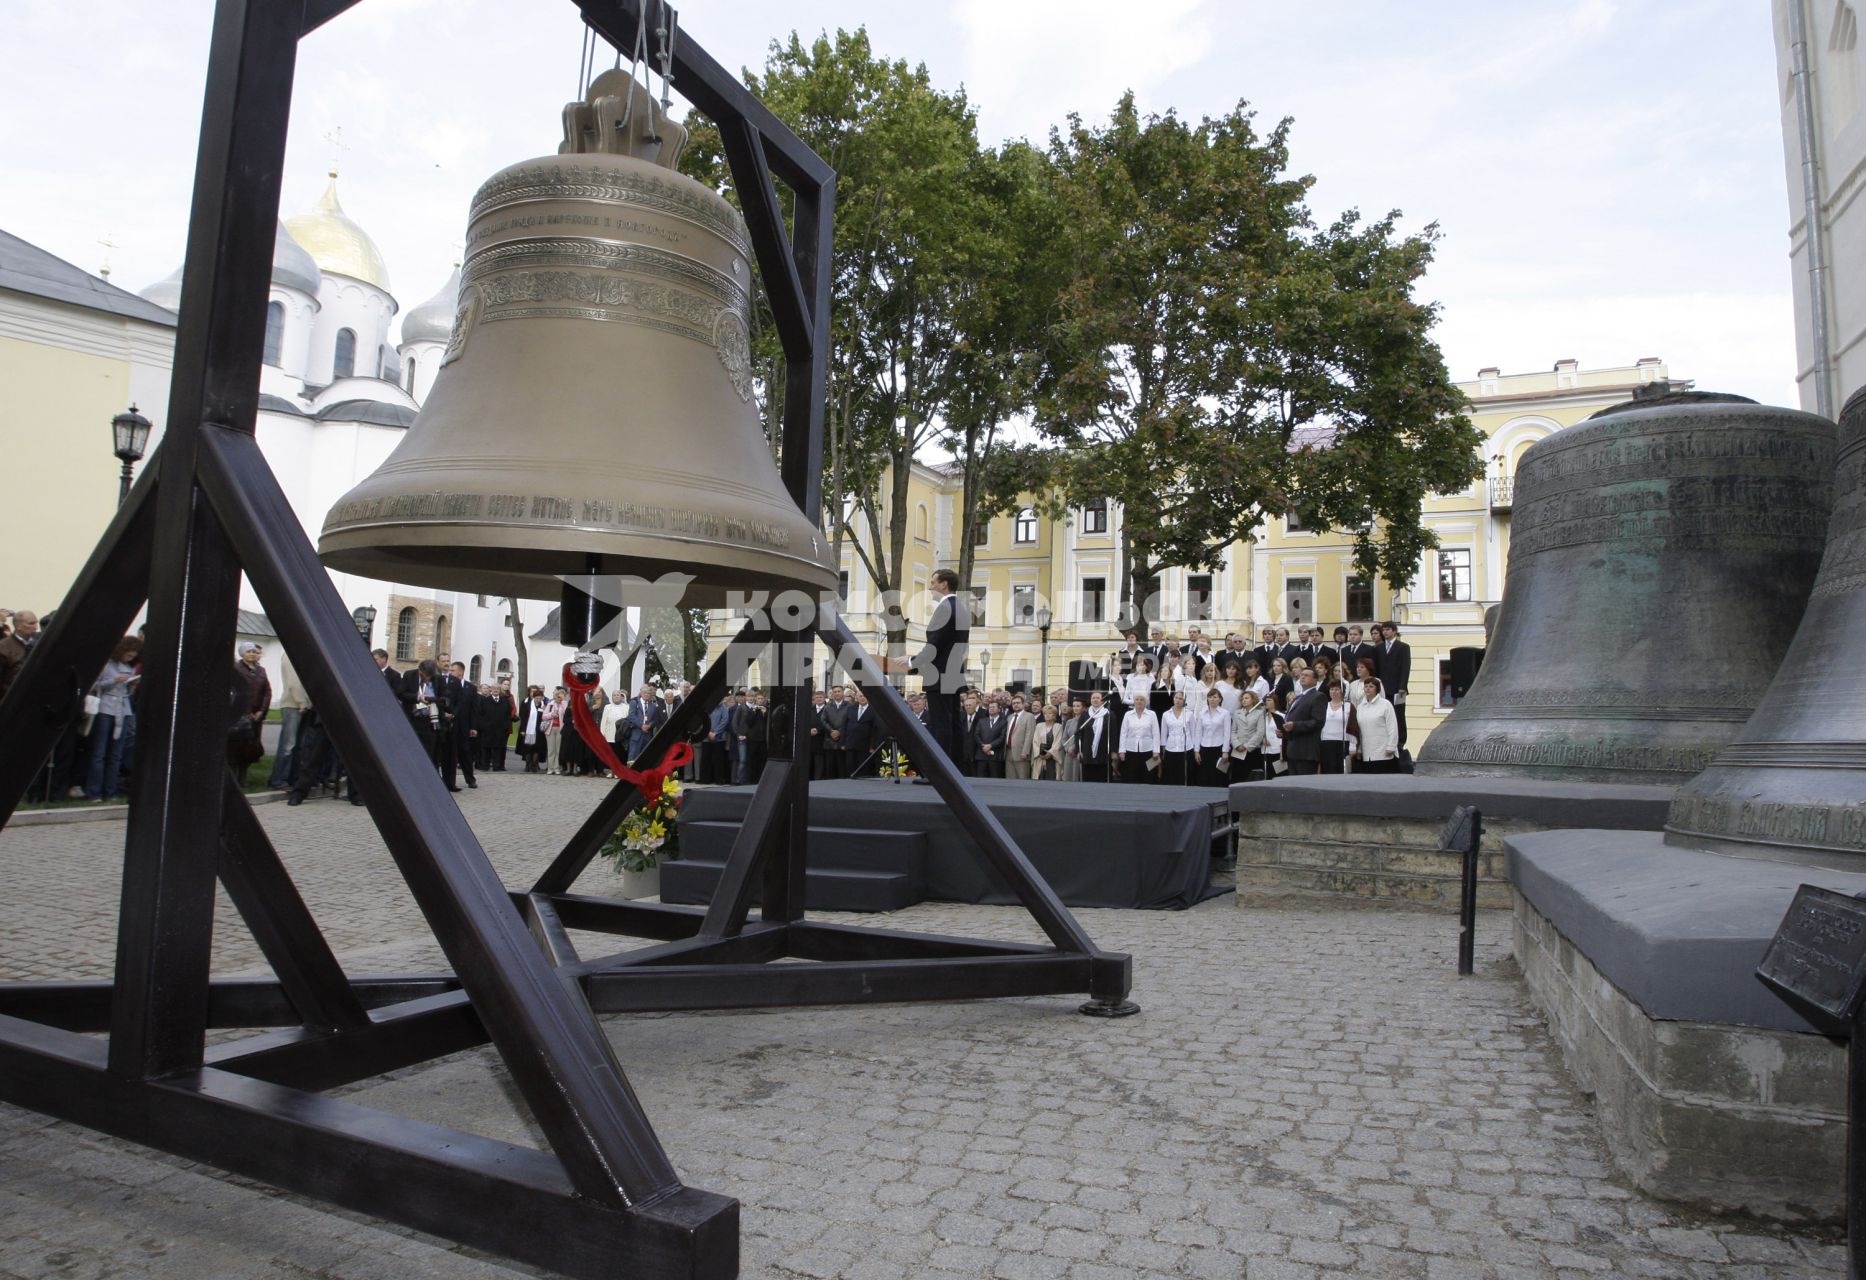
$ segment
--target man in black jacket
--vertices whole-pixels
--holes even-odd
[[[882,736],[878,716],[859,684],[855,689],[853,705],[849,712],[845,734],[848,759],[852,777],[874,777],[878,770],[878,761],[869,758],[881,741]]]
[[[466,671],[465,663],[453,662],[445,680],[448,708],[443,720],[451,729],[452,749],[443,768],[443,777],[450,790],[458,790],[456,775],[463,776],[467,787],[477,789],[474,760],[478,731],[478,695],[465,679]]]
[[[1377,674],[1382,683],[1383,690],[1394,708],[1399,746],[1403,749],[1407,743],[1406,703],[1412,660],[1410,646],[1400,638],[1397,624],[1390,620],[1381,624],[1381,641],[1377,648]]]
[[[1296,775],[1319,774],[1321,737],[1328,711],[1328,696],[1316,684],[1315,672],[1306,669],[1300,674],[1297,692],[1293,695],[1286,713],[1283,731],[1283,754],[1290,773]]]
[[[929,705],[929,726],[936,741],[952,761],[964,769],[960,698],[969,633],[968,611],[956,595],[960,580],[956,571],[942,568],[933,572],[931,588],[936,601],[927,628],[927,644],[911,659],[897,660],[891,669],[898,671],[913,670],[920,674]]]
[[[1077,731],[1077,739],[1082,781],[1087,782],[1106,782],[1109,778],[1109,766],[1116,730],[1114,719],[1107,711],[1103,693],[1099,690],[1090,692],[1088,712],[1082,718]]]
[[[975,721],[976,733],[974,764],[976,777],[1001,778],[1006,777],[1005,758],[1009,718],[1004,712],[995,696],[987,697],[981,716]]]
[[[819,714],[820,726],[827,776],[831,778],[846,778],[855,762],[849,756],[847,729],[852,715],[853,703],[844,699],[844,691],[841,685],[832,685],[828,690]]]

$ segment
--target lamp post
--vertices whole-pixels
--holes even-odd
[[[134,464],[144,456],[152,423],[137,411],[136,405],[132,403],[127,412],[116,415],[111,420],[113,436],[114,454],[122,463],[119,494],[119,507],[126,500],[132,484]]]
[[[1046,700],[1049,696],[1048,681],[1047,649],[1054,613],[1046,606],[1041,606],[1034,612],[1033,619],[1040,633],[1040,657],[1039,676],[1043,696]]]
[[[374,606],[365,605],[357,608],[352,613],[353,621],[359,633],[368,645],[373,638],[373,624],[378,612]]]

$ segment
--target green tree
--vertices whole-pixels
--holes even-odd
[[[763,74],[745,73],[747,87],[838,172],[830,368],[826,410],[825,517],[836,558],[847,540],[883,592],[899,593],[908,530],[907,491],[912,461],[939,433],[941,402],[955,348],[954,281],[963,272],[975,185],[969,179],[978,151],[972,111],[963,93],[945,94],[931,86],[925,67],[876,57],[864,30],[803,42],[796,36],[771,46]],[[697,119],[684,170],[723,187],[725,177],[715,130]],[[782,400],[774,337],[765,323],[759,336],[767,402]],[[889,648],[904,649],[905,618],[887,618]]]
[[[1077,268],[1062,290],[1039,402],[1038,425],[1056,445],[1059,487],[1068,502],[1104,496],[1123,504],[1121,553],[1131,608],[1145,606],[1164,567],[1216,568],[1228,543],[1247,537],[1266,518],[1298,511],[1313,524],[1355,531],[1358,568],[1400,586],[1434,540],[1420,519],[1425,494],[1462,488],[1478,474],[1478,434],[1429,334],[1436,308],[1412,296],[1438,238],[1436,226],[1402,237],[1394,214],[1367,224],[1352,210],[1325,228],[1314,226],[1304,200],[1312,179],[1287,175],[1289,120],[1261,138],[1246,106],[1193,125],[1173,115],[1142,117],[1128,94],[1101,128],[1089,128],[1077,116],[1050,137],[1067,257]]]

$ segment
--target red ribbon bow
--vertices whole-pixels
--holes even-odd
[[[604,738],[587,702],[587,694],[598,687],[599,677],[581,679],[568,663],[563,670],[564,685],[571,693],[572,718],[579,735],[600,760],[620,779],[635,784],[648,804],[652,805],[660,799],[666,778],[692,760],[694,753],[691,743],[679,742],[671,746],[659,766],[639,771],[628,767],[616,754],[611,744]]]

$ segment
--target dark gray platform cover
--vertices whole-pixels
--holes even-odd
[[[1071,907],[1186,908],[1210,896],[1212,804],[1222,798],[1215,790],[1137,785],[969,779],[968,783],[1016,841],[1063,902]],[[815,781],[810,787],[810,820],[814,825],[925,832],[927,836],[926,881],[931,898],[969,903],[1010,904],[1017,901],[933,787],[880,780]],[[687,821],[741,821],[754,791],[752,787],[707,787],[688,790],[681,815]]]
[[[1474,804],[1486,817],[1519,819],[1553,827],[1585,825],[1590,828],[1662,831],[1676,787],[1663,785],[1633,785],[1501,777],[1428,777],[1416,775],[1347,774],[1298,777],[1230,785],[1230,805],[1235,813],[1307,813],[1367,817],[1427,819],[1447,818],[1459,805]]]
[[[1654,1019],[1740,1025],[1806,1032],[1815,1030],[1756,979],[1754,971],[1800,884],[1809,883],[1851,894],[1866,891],[1866,876],[1666,846],[1660,833],[1570,830],[1506,838],[1506,875],[1528,902],[1613,983]]]

